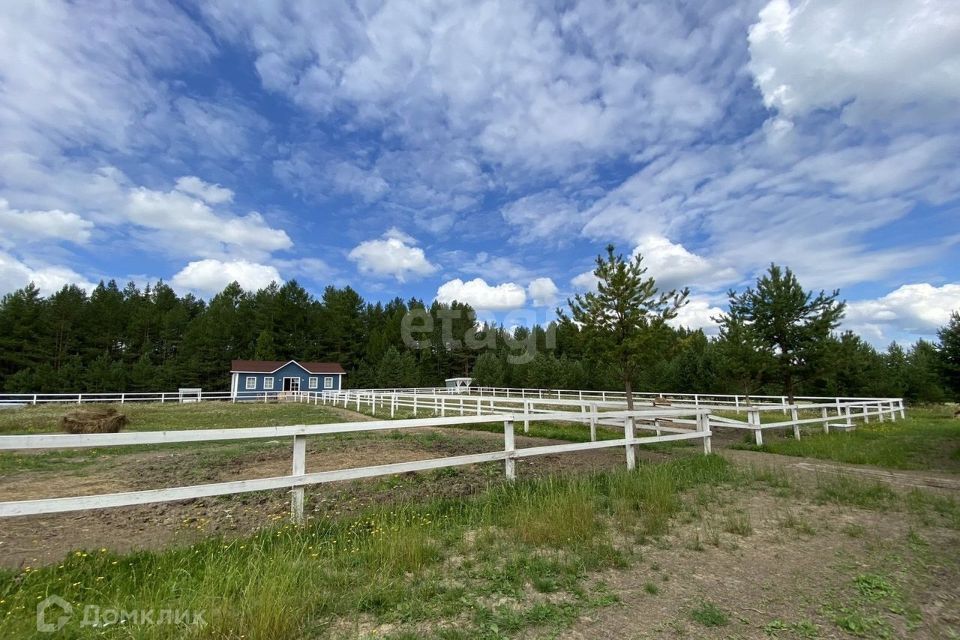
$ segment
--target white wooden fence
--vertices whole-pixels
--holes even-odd
[[[303,522],[304,487],[315,484],[498,461],[504,461],[506,478],[516,478],[516,459],[612,447],[624,447],[627,468],[635,468],[637,445],[684,440],[702,439],[704,453],[711,453],[710,417],[706,409],[659,409],[603,412],[604,422],[618,421],[623,429],[623,437],[618,439],[520,448],[516,448],[514,422],[529,419],[525,414],[493,414],[269,427],[72,435],[66,434],[12,435],[0,436],[0,451],[62,449],[238,440],[292,438],[292,473],[285,476],[106,494],[0,502],[0,517],[46,514],[184,500],[247,492],[281,489],[292,489],[292,517],[297,522]],[[309,473],[306,468],[306,437],[343,433],[495,423],[503,423],[503,449],[482,453],[338,470]],[[556,411],[536,414],[536,420],[565,422],[585,418],[580,412]],[[661,420],[669,420],[672,425],[666,435],[654,425]],[[299,400],[320,402],[322,394],[303,394]],[[655,435],[637,437],[636,429],[656,431]]]
[[[230,391],[216,392],[200,392],[184,395],[180,390],[171,392],[102,392],[59,394],[50,393],[0,394],[0,405],[18,406],[25,405],[106,403],[121,404],[143,402],[176,403],[204,401],[241,402],[268,402],[277,400],[292,392],[274,391],[238,391],[235,397]]]
[[[471,387],[467,392],[443,387],[419,388],[364,389],[350,390],[364,393],[396,393],[431,396],[435,395],[454,396],[508,398],[538,400],[569,400],[625,403],[624,391],[609,391],[491,387]],[[48,393],[0,394],[0,405],[77,404],[92,403],[181,402],[183,398],[179,391],[165,392],[109,392],[58,394]],[[758,406],[775,406],[786,412],[791,404],[786,396],[672,393],[668,392],[633,392],[637,404],[651,406],[655,403],[667,402],[696,407],[726,408],[741,411]],[[228,391],[216,392],[203,392],[194,396],[203,401],[251,402],[267,402],[290,397],[298,392],[270,391],[250,391],[238,390],[235,395]],[[860,402],[896,402],[902,407],[902,398],[831,397],[823,396],[795,396],[793,404],[812,405]]]
[[[300,401],[339,405],[359,411],[388,411],[391,418],[401,409],[410,410],[415,417],[420,411],[439,416],[454,415],[477,415],[520,412],[524,417],[524,432],[529,431],[530,420],[561,409],[567,411],[572,420],[590,425],[592,440],[596,440],[596,426],[606,424],[618,427],[620,423],[607,418],[608,412],[626,410],[625,398],[612,395],[539,396],[464,394],[450,394],[438,389],[377,390],[372,388],[317,393],[305,392],[297,396]],[[715,397],[689,394],[678,398],[654,398],[641,400],[636,404],[654,407],[669,402],[669,407],[695,410],[710,409],[710,428],[734,428],[752,431],[757,445],[763,445],[762,431],[773,429],[792,429],[795,439],[801,438],[801,426],[820,426],[827,434],[832,429],[847,430],[853,428],[857,420],[868,424],[873,417],[881,422],[905,417],[905,408],[901,398],[875,398],[867,399],[827,398],[828,402],[812,402],[812,397],[793,404],[767,403],[750,404],[742,403],[732,404],[722,397],[719,404],[713,404]],[[787,419],[763,421],[762,416],[777,412],[787,415]],[[668,431],[667,420],[653,420],[658,431]],[[746,414],[746,421],[722,415],[723,413]]]

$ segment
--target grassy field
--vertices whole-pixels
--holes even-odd
[[[149,431],[215,428],[277,426],[296,424],[321,424],[346,421],[350,419],[329,408],[297,403],[279,404],[240,404],[209,402],[200,404],[154,403],[111,405],[126,415],[130,421],[124,431]],[[233,458],[255,450],[263,450],[265,446],[262,440],[219,443],[188,443],[159,446],[153,445],[66,450],[37,451],[28,453],[0,452],[0,474],[28,470],[76,469],[87,466],[108,464],[113,457],[158,450],[181,451],[207,456],[211,459]],[[75,409],[75,405],[42,405],[0,411],[0,435],[50,433],[61,432],[57,422],[63,414]],[[352,433],[333,436],[340,439],[354,437]]]
[[[921,638],[960,637],[960,619],[950,609],[960,598],[960,504],[951,492],[903,491],[873,481],[830,473],[795,477],[775,468],[749,469],[678,447],[654,454],[662,462],[642,464],[637,471],[586,472],[558,465],[548,474],[505,484],[500,466],[486,475],[455,469],[391,477],[343,488],[344,494],[309,493],[308,500],[337,494],[334,510],[322,510],[305,526],[258,524],[219,536],[205,533],[180,544],[121,554],[98,547],[70,552],[62,561],[0,572],[0,638],[52,637],[36,631],[36,603],[55,593],[74,606],[73,618],[56,637],[159,638],[461,638],[556,637],[572,630],[581,637],[818,637]],[[850,434],[804,435],[803,441],[769,438],[768,451],[807,446],[793,454],[904,468],[956,470],[959,429],[943,410],[912,410],[907,420],[867,425]],[[348,418],[321,405],[124,405],[135,430],[333,422]],[[121,450],[0,455],[0,470],[13,484],[68,469],[78,477],[129,473]],[[178,481],[203,482],[217,465],[269,461],[272,449],[285,464],[290,443],[238,443],[185,450],[156,464]],[[490,440],[489,435],[450,430],[353,434],[316,439],[317,453],[332,458],[380,439],[382,445],[412,447],[434,456],[454,453],[469,440]],[[0,414],[0,433],[56,432],[56,419],[65,408],[33,407]],[[203,625],[139,624],[134,611],[202,612]],[[580,441],[590,438],[585,425],[532,422],[530,435]],[[128,615],[104,617],[100,627],[80,626],[85,605]],[[388,492],[354,510],[338,511],[342,500],[374,489]],[[466,478],[479,485],[463,495],[443,491]],[[285,522],[286,496],[281,497],[275,523]],[[77,516],[76,526],[91,525],[96,514]],[[600,438],[618,437],[617,432],[600,429]]]
[[[497,638],[533,626],[562,628],[587,608],[616,602],[602,584],[587,579],[591,572],[629,564],[641,542],[666,532],[670,519],[682,508],[682,492],[701,485],[710,486],[729,479],[730,467],[719,457],[694,457],[664,464],[644,466],[636,473],[623,472],[525,482],[494,487],[475,498],[376,510],[350,521],[325,521],[303,528],[284,526],[231,542],[215,539],[182,549],[120,556],[96,551],[74,553],[59,565],[0,575],[0,637],[31,637],[35,631],[35,602],[54,592],[81,609],[86,602],[133,611],[146,608],[202,611],[206,626],[195,630],[163,624],[135,629],[138,637],[180,637],[194,630],[200,638],[295,638],[336,632],[339,626],[363,619],[373,626],[393,625],[399,628],[391,637],[418,638],[417,625],[428,621],[437,638]],[[131,629],[119,624],[111,628],[71,627],[72,637],[128,637]]]
[[[298,403],[237,403],[204,402],[195,404],[161,403],[134,403],[95,406],[110,406],[125,414],[129,420],[127,431],[144,431],[273,426],[323,423],[346,419],[322,406]],[[39,405],[16,409],[0,410],[0,435],[44,433],[59,432],[58,421],[61,416],[70,411],[77,409],[77,405]]]
[[[853,432],[824,434],[818,430],[807,429],[799,441],[786,434],[779,437],[764,434],[767,441],[761,448],[747,443],[734,445],[738,448],[764,451],[783,455],[809,457],[856,464],[867,464],[896,469],[937,469],[960,473],[960,420],[953,419],[951,410],[946,407],[909,408],[906,420],[878,422],[858,426]]]

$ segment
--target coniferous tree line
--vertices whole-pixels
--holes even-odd
[[[190,294],[179,296],[163,282],[141,289],[131,283],[122,288],[111,280],[88,292],[70,285],[45,298],[33,284],[0,299],[0,389],[8,393],[31,392],[170,391],[182,386],[227,391],[231,359],[336,361],[347,370],[346,384],[352,387],[442,386],[444,378],[469,375],[482,385],[596,389],[623,389],[622,369],[594,349],[583,326],[565,318],[547,326],[508,328],[476,324],[468,305],[427,304],[416,299],[369,303],[351,288],[328,287],[316,298],[294,281],[250,292],[233,283],[207,302]],[[906,397],[909,401],[939,402],[960,397],[960,315],[939,331],[937,343],[921,340],[906,349],[894,343],[881,352],[851,332],[832,333],[816,344],[816,366],[796,367],[803,375],[789,382],[796,395],[849,395]],[[758,394],[782,394],[783,382],[777,375],[782,351],[758,348],[738,332],[744,328],[734,322],[726,324],[720,337],[711,339],[699,330],[676,329],[662,323],[630,376],[633,389],[684,392]],[[419,347],[404,339],[404,318],[413,310],[435,317],[453,318],[419,330]],[[733,298],[729,317],[738,317]]]

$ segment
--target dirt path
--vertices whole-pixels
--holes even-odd
[[[558,637],[570,640],[601,638],[850,638],[840,625],[858,628],[861,637],[933,639],[958,637],[960,623],[960,531],[919,523],[907,512],[877,512],[812,503],[804,500],[784,501],[765,492],[747,489],[719,493],[709,509],[684,523],[682,516],[665,538],[643,549],[641,562],[624,570],[609,570],[598,577],[620,600],[620,604],[593,610]],[[888,595],[874,600],[858,591],[857,581],[866,578],[890,586]],[[695,613],[707,603],[722,612],[724,621],[709,627]],[[732,533],[723,524],[730,513],[744,514],[752,530]]]
[[[919,488],[940,490],[952,492],[960,492],[960,477],[946,472],[903,470],[894,471],[887,469],[865,465],[857,465],[817,459],[796,457],[764,452],[722,448],[714,450],[727,459],[737,464],[781,470],[797,475],[814,477],[818,474],[831,473],[860,477],[866,480],[884,482],[903,489]]]

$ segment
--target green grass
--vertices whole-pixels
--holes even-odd
[[[35,631],[35,604],[52,593],[62,596],[81,612],[85,604],[130,611],[161,609],[202,611],[206,626],[146,625],[95,628],[79,625],[82,614],[77,612],[62,637],[155,638],[290,638],[346,635],[350,624],[391,625],[391,637],[500,637],[529,628],[561,629],[586,609],[617,601],[600,586],[589,586],[588,573],[628,564],[637,556],[633,544],[623,545],[623,532],[662,534],[682,505],[682,492],[700,485],[714,485],[731,480],[731,470],[725,460],[714,456],[690,458],[623,471],[496,484],[476,497],[372,510],[353,520],[324,520],[299,528],[287,525],[235,540],[212,538],[188,547],[121,555],[100,551],[76,552],[55,566],[0,573],[0,637],[45,637]]]
[[[734,447],[793,456],[809,457],[856,464],[866,464],[897,469],[938,469],[960,473],[960,424],[945,407],[937,408],[908,408],[907,418],[881,423],[875,421],[865,425],[860,425],[852,432],[840,433],[805,432],[799,441],[788,437],[778,438],[772,433],[762,447],[741,443]]]
[[[875,510],[886,510],[894,507],[899,500],[899,496],[886,484],[874,481],[866,481],[846,475],[837,474],[819,477],[815,497],[816,501],[822,504],[827,503],[856,506],[861,508]]]
[[[296,403],[267,404],[206,402],[193,404],[164,403],[134,403],[112,406],[127,415],[130,422],[124,431],[147,431],[242,427],[277,426],[296,424],[321,424],[344,421],[339,414],[325,407]],[[0,452],[0,473],[23,471],[67,470],[107,465],[118,455],[159,450],[157,445],[107,447],[98,449],[56,450],[29,452]],[[58,419],[65,413],[76,409],[76,405],[42,405],[0,411],[0,435],[50,433],[59,432]],[[163,445],[165,451],[183,451],[202,455],[209,466],[254,450],[263,451],[271,447],[260,440],[223,443],[190,443]],[[349,438],[350,433],[332,437]]]
[[[169,403],[132,403],[94,406],[112,407],[128,416],[129,423],[125,431],[144,431],[273,426],[325,423],[341,420],[339,415],[327,407],[301,403],[250,403],[205,402],[189,404]],[[78,405],[41,405],[0,411],[0,435],[47,433],[60,432],[58,421],[61,416],[78,408]]]
[[[691,611],[690,614],[691,619],[706,627],[715,627],[727,625],[729,621],[728,614],[712,603],[705,601]]]

